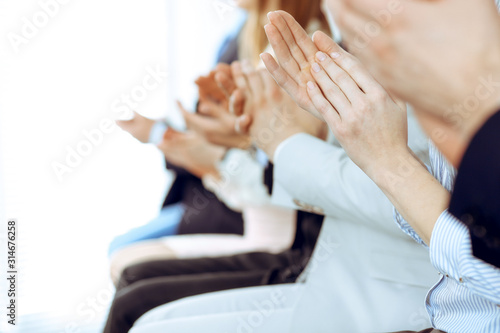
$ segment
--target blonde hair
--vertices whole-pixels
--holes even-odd
[[[256,0],[256,4],[255,9],[249,11],[247,20],[239,37],[239,53],[240,59],[248,59],[255,67],[260,61],[259,55],[266,49],[268,42],[264,29],[264,25],[268,22],[266,15],[268,11],[283,10],[291,14],[297,21],[300,25],[306,29],[311,22],[317,21],[319,25],[317,28],[329,34],[328,22],[321,10],[321,4],[322,0]]]

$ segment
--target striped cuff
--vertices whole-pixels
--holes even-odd
[[[454,279],[458,282],[463,282],[460,273],[464,258],[470,257],[471,247],[470,237],[466,226],[453,216],[446,210],[438,217],[431,236],[430,247],[430,259],[433,266],[443,274]]]

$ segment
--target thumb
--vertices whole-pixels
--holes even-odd
[[[189,112],[183,105],[179,100],[176,100],[176,103],[178,107],[181,112],[181,113],[185,114],[183,113],[189,113]]]
[[[187,129],[188,128],[192,127],[191,126],[192,113],[187,110],[179,100],[177,100],[176,103],[185,121]]]

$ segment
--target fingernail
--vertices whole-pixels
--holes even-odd
[[[316,63],[313,63],[312,66],[313,71],[317,73],[321,71],[321,67]]]
[[[322,52],[320,51],[316,53],[316,57],[317,57],[319,61],[323,61],[326,60],[326,55]]]
[[[308,89],[313,90],[315,87],[314,83],[312,81],[308,81],[307,84]]]
[[[331,53],[331,57],[335,59],[335,58],[339,58],[340,57],[340,53],[336,52],[332,52],[334,53]]]

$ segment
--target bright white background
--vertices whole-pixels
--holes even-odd
[[[39,31],[15,52],[8,38],[8,33],[22,34],[23,18],[30,20],[41,10],[40,4],[51,0],[0,0],[0,281],[0,309],[5,309],[5,234],[7,217],[19,220],[18,265],[19,273],[18,321],[17,332],[100,332],[113,291],[108,276],[107,246],[114,236],[146,222],[157,214],[171,178],[165,171],[161,154],[153,146],[140,144],[129,135],[117,128],[103,137],[71,172],[63,174],[60,182],[53,169],[53,162],[64,163],[69,149],[75,149],[85,138],[82,132],[98,129],[100,120],[117,116],[110,110],[113,101],[140,84],[147,73],[146,67],[160,67],[169,73],[167,81],[149,94],[136,109],[146,116],[155,117],[167,116],[181,125],[173,100],[179,98],[190,107],[195,103],[196,90],[192,82],[199,74],[207,72],[215,61],[215,54],[226,33],[232,30],[240,15],[227,1],[201,0],[67,0]],[[6,322],[5,310],[0,310],[0,331],[15,331]]]

